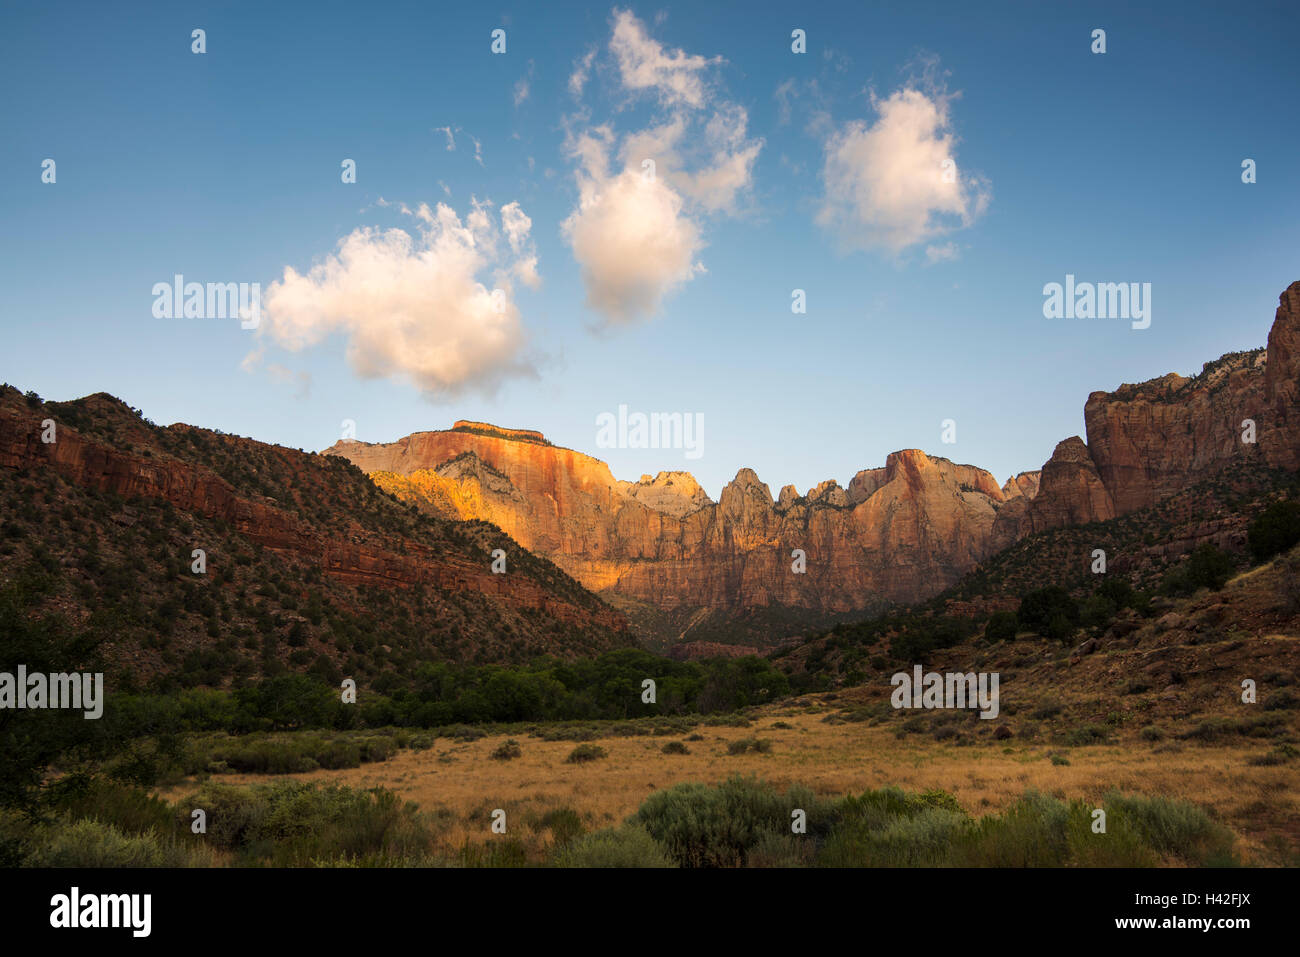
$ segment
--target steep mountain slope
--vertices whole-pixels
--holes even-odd
[[[1170,569],[1200,545],[1211,545],[1233,556],[1239,564],[1248,560],[1247,528],[1269,501],[1279,498],[1298,499],[1300,489],[1295,472],[1240,463],[1224,467],[1211,478],[1196,483],[1155,504],[1112,519],[1044,529],[1024,537],[986,561],[925,606],[955,614],[979,616],[994,610],[1015,610],[1022,594],[1049,585],[1060,585],[1082,599],[1103,580],[1093,569],[1095,549],[1105,551],[1107,579],[1121,578],[1137,590],[1155,590]]]
[[[45,606],[104,633],[114,650],[113,659],[143,679],[202,673],[207,684],[292,666],[373,676],[430,658],[485,661],[521,660],[539,653],[588,654],[628,643],[625,619],[550,563],[527,553],[491,524],[448,521],[420,514],[379,491],[361,472],[340,458],[297,451],[181,425],[160,429],[111,396],[99,394],[74,402],[43,402],[6,386],[0,390],[0,496],[6,504],[0,546],[0,580],[39,580]],[[507,573],[493,575],[491,551],[507,552]],[[205,551],[206,571],[193,571],[194,549]]]

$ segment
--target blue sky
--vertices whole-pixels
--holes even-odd
[[[328,447],[348,418],[362,441],[385,441],[466,418],[543,431],[552,441],[605,458],[620,479],[671,468],[692,470],[713,498],[740,467],[752,467],[772,489],[849,477],[910,446],[1007,475],[1041,466],[1061,438],[1081,433],[1087,393],[1175,371],[1189,374],[1226,351],[1263,346],[1280,291],[1300,275],[1300,73],[1294,63],[1295,5],[1041,4],[782,5],[746,4],[598,5],[294,4],[7,5],[0,37],[0,261],[5,283],[0,378],[57,400],[108,390],[163,424],[179,420],[305,449]],[[1070,273],[1082,281],[1151,283],[1152,324],[1043,318],[1043,286]],[[179,273],[194,282],[256,282],[267,295],[258,331],[228,319],[155,318],[153,286]],[[632,411],[701,413],[703,451],[597,448],[596,417],[625,405]],[[957,182],[935,187],[934,158],[953,158]],[[484,312],[490,290],[504,289],[503,311]],[[649,152],[659,163],[649,186],[638,158]],[[1242,159],[1255,159],[1258,182],[1241,183]],[[806,290],[807,313],[791,313],[792,289]],[[942,420],[957,421],[957,443],[941,443]],[[791,52],[793,29],[806,30],[807,53]],[[1093,29],[1106,30],[1106,53],[1091,53]],[[356,160],[356,183],[341,182],[342,160]],[[206,53],[191,52],[193,29],[206,30]],[[41,182],[43,159],[56,160],[56,183]],[[490,51],[495,28],[505,29],[506,52]]]

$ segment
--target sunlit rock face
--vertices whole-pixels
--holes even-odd
[[[743,467],[714,503],[688,472],[668,471],[633,482],[616,480],[604,461],[552,445],[538,433],[464,421],[447,431],[417,433],[389,444],[338,443],[328,452],[348,457],[383,487],[441,515],[494,522],[529,549],[547,557],[588,587],[671,608],[685,607],[741,609],[775,603],[829,613],[869,608],[884,599],[908,604],[940,593],[985,558],[1033,532],[1112,518],[1149,506],[1239,460],[1286,468],[1300,468],[1300,409],[1297,404],[1300,340],[1300,286],[1298,281],[1282,294],[1266,350],[1227,354],[1190,379],[1175,374],[1089,396],[1085,406],[1087,437],[1062,440],[1041,470],[1021,473],[1000,486],[989,472],[913,450],[894,452],[882,467],[861,470],[845,486],[828,479],[801,495],[793,485],[781,486],[777,498],[752,470]],[[795,549],[803,551],[805,573],[795,573]]]

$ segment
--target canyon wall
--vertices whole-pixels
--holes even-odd
[[[1086,444],[1076,436],[1061,443],[1042,471],[1040,487],[1015,534],[1116,517],[1149,506],[1236,463],[1293,470],[1300,466],[1300,409],[1297,405],[1297,374],[1300,370],[1300,281],[1283,291],[1265,349],[1232,353],[1205,364],[1198,376],[1184,377],[1173,373],[1138,384],[1124,384],[1113,392],[1092,392],[1085,405]],[[1254,422],[1253,442],[1246,422]]]
[[[327,451],[350,459],[385,489],[445,516],[494,522],[526,548],[546,556],[590,589],[611,592],[667,609],[686,607],[736,609],[776,604],[834,613],[870,608],[884,600],[911,602],[949,586],[988,553],[995,514],[1005,501],[1003,490],[988,472],[910,449],[891,454],[882,468],[861,471],[844,487],[829,479],[802,496],[788,485],[776,497],[751,469],[741,469],[714,503],[688,472],[664,472],[632,482],[615,480],[605,462],[540,441],[519,441],[502,430],[481,426],[414,434],[391,444],[339,443]],[[794,572],[797,548],[805,554],[806,572]],[[1035,485],[1033,476],[1023,476],[1015,494]]]
[[[1299,281],[1284,291],[1265,350],[1224,355],[1192,378],[1173,374],[1089,396],[1085,408],[1087,441],[1075,436],[1060,442],[1041,472],[1023,472],[1000,486],[986,471],[909,449],[889,455],[884,467],[860,471],[844,488],[831,479],[802,494],[787,484],[776,495],[750,469],[741,469],[714,503],[688,472],[670,471],[631,482],[615,480],[605,462],[549,443],[538,433],[463,421],[447,431],[420,432],[386,445],[341,441],[326,452],[345,456],[392,493],[443,516],[493,521],[528,549],[546,556],[589,588],[650,603],[660,608],[744,609],[773,603],[831,613],[871,608],[883,599],[908,604],[943,591],[985,558],[1029,534],[1069,525],[1105,520],[1151,505],[1237,461],[1294,469],[1300,464],[1300,423],[1296,375],[1300,360],[1300,285]],[[1256,443],[1243,442],[1243,419],[1256,421]],[[806,574],[792,572],[792,551],[806,554]]]

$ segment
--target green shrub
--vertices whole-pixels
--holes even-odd
[[[1094,596],[1112,603],[1117,610],[1127,607],[1139,608],[1143,603],[1143,597],[1137,593],[1129,583],[1122,578],[1106,577],[1094,591]]]
[[[1078,605],[1065,588],[1054,585],[1028,592],[1023,598],[1017,615],[1020,626],[1041,635],[1061,640],[1069,635],[1079,618]]]
[[[76,775],[67,775],[51,788],[50,801],[67,820],[76,821],[86,819],[112,826],[127,834],[136,835],[151,832],[166,834],[173,829],[173,812],[167,802],[151,795],[143,789],[100,777],[92,778],[80,778]]]
[[[971,637],[977,625],[972,618],[943,616],[929,617],[912,616],[900,623],[900,631],[890,639],[890,654],[897,661],[920,662],[936,650],[951,647]]]
[[[814,865],[817,851],[816,843],[806,835],[763,833],[747,852],[747,866],[755,868],[775,868],[806,867]]]
[[[1296,697],[1288,691],[1284,690],[1270,694],[1262,703],[1261,706],[1263,710],[1268,711],[1296,708],[1298,702]]]
[[[206,770],[214,773],[293,774],[324,768],[333,770],[359,767],[363,762],[387,760],[397,749],[390,737],[375,735],[357,738],[348,734],[327,735],[299,732],[267,734],[261,733],[235,738],[224,736],[197,736],[191,740],[186,769],[191,773]]]
[[[1287,716],[1274,712],[1266,712],[1234,721],[1228,718],[1214,717],[1204,719],[1192,728],[1178,734],[1179,739],[1189,739],[1204,742],[1212,742],[1236,735],[1251,737],[1269,737],[1284,732],[1287,726]]]
[[[1162,580],[1160,591],[1168,595],[1189,595],[1203,587],[1217,591],[1222,589],[1235,570],[1231,557],[1225,552],[1210,543],[1206,543],[1199,546],[1181,563],[1169,571]]]
[[[522,757],[522,749],[518,742],[513,739],[508,739],[496,747],[489,755],[490,758],[496,760],[512,760]]]
[[[1069,847],[1066,827],[1070,811],[1063,802],[1036,792],[1028,792],[1001,815],[984,817],[954,841],[952,861],[960,866],[975,867],[1059,867],[1068,861]]]
[[[121,868],[212,866],[212,856],[201,846],[190,848],[163,839],[153,832],[129,836],[113,825],[89,819],[84,819],[73,823],[58,825],[50,829],[46,841],[36,846],[28,862],[35,867]]]
[[[991,614],[985,626],[984,635],[984,640],[989,643],[1007,640],[1015,640],[1019,625],[1017,613],[1009,611],[998,611]]]
[[[674,866],[660,847],[644,828],[630,824],[617,828],[606,829],[585,836],[557,850],[553,858],[554,866],[569,868],[668,868]]]
[[[178,825],[188,828],[192,807],[207,811],[208,841],[252,861],[264,861],[280,866],[305,866],[321,860],[368,858],[373,859],[418,857],[429,849],[434,836],[413,803],[403,803],[396,794],[381,787],[366,791],[340,786],[318,787],[314,782],[282,781],[245,788],[209,781],[196,793],[177,805]]]
[[[1132,828],[1156,851],[1179,858],[1189,863],[1211,866],[1223,866],[1237,863],[1232,849],[1236,839],[1229,830],[1213,821],[1203,809],[1189,802],[1160,797],[1127,796],[1117,792],[1110,792],[1105,797],[1104,803],[1109,821],[1117,820]]]
[[[457,854],[457,861],[460,866],[470,868],[516,868],[526,866],[528,862],[527,847],[516,837],[477,845],[465,844]]]
[[[707,718],[702,722],[704,726],[713,727],[732,727],[747,728],[752,726],[753,720],[738,714],[730,714],[728,715],[714,715]]]
[[[1096,724],[1086,724],[1069,730],[1064,738],[1067,745],[1074,746],[1084,746],[1093,744],[1104,743],[1108,738],[1109,732],[1104,726]]]
[[[543,741],[590,741],[601,737],[601,733],[598,729],[586,726],[552,725],[542,729],[538,734]]]
[[[588,743],[578,745],[566,758],[566,763],[584,763],[606,757],[608,752],[602,747]]]
[[[1277,766],[1285,763],[1287,759],[1275,749],[1275,750],[1262,754],[1254,755],[1247,759],[1247,763],[1253,766]]]
[[[1058,612],[1052,616],[1046,627],[1041,632],[1042,636],[1052,640],[1066,642],[1074,633],[1077,622],[1064,612]]]
[[[751,737],[736,740],[729,742],[727,748],[728,755],[740,755],[751,751],[755,753],[769,753],[771,749],[771,742],[767,739],[760,739]]]
[[[1037,720],[1046,720],[1057,716],[1061,714],[1063,710],[1063,705],[1053,699],[1045,699],[1030,715],[1031,718]]]
[[[665,754],[685,755],[691,753],[684,743],[679,741],[671,741],[664,744],[661,751]]]
[[[1275,766],[1283,764],[1300,754],[1300,750],[1290,744],[1283,742],[1275,747],[1269,752],[1260,755],[1256,755],[1249,759],[1249,763],[1256,766]]]
[[[1095,594],[1084,600],[1080,609],[1080,624],[1085,627],[1100,631],[1106,628],[1114,618],[1119,607],[1112,599],[1099,594]]]
[[[970,819],[963,812],[937,807],[909,807],[904,811],[883,821],[872,818],[859,818],[855,823],[837,828],[828,840],[818,863],[829,866],[924,867],[941,866],[947,862],[954,841],[958,840],[970,826]]]
[[[540,826],[550,831],[555,843],[561,845],[568,844],[578,838],[584,833],[585,829],[581,816],[574,809],[567,807],[562,807],[551,810],[544,815],[539,822]]]
[[[1068,860],[1072,867],[1151,867],[1159,864],[1158,856],[1147,846],[1142,837],[1122,816],[1117,818],[1109,814],[1105,820],[1105,831],[1094,831],[1094,807],[1080,799],[1070,803],[1067,825]]]
[[[1261,563],[1293,547],[1300,542],[1300,502],[1290,501],[1279,501],[1268,505],[1248,527],[1248,546],[1255,561]]]
[[[386,761],[398,750],[399,746],[395,739],[382,735],[358,738],[354,743],[359,750],[359,758],[361,763],[370,763]]]
[[[449,738],[459,742],[471,742],[487,736],[487,732],[481,728],[464,725],[454,725],[440,729],[440,736]]]
[[[673,861],[684,867],[735,866],[776,867],[818,866],[1133,867],[1158,865],[1171,856],[1192,864],[1233,864],[1232,835],[1194,805],[1160,798],[1128,798],[1111,792],[1105,798],[1106,826],[1103,832],[1093,831],[1095,807],[1081,800],[1066,802],[1030,791],[1001,813],[973,820],[949,793],[937,790],[912,795],[892,787],[828,802],[795,788],[782,797],[770,785],[750,779],[734,778],[715,788],[691,782],[648,797],[630,823],[644,827]],[[807,809],[807,834],[791,834],[789,812],[795,808]]]
[[[748,851],[766,834],[790,834],[791,811],[801,807],[808,813],[810,834],[815,828],[818,806],[810,792],[794,789],[783,797],[771,785],[751,778],[733,777],[717,787],[691,782],[655,792],[644,801],[630,822],[644,827],[675,863],[682,867],[728,867],[745,865]]]

